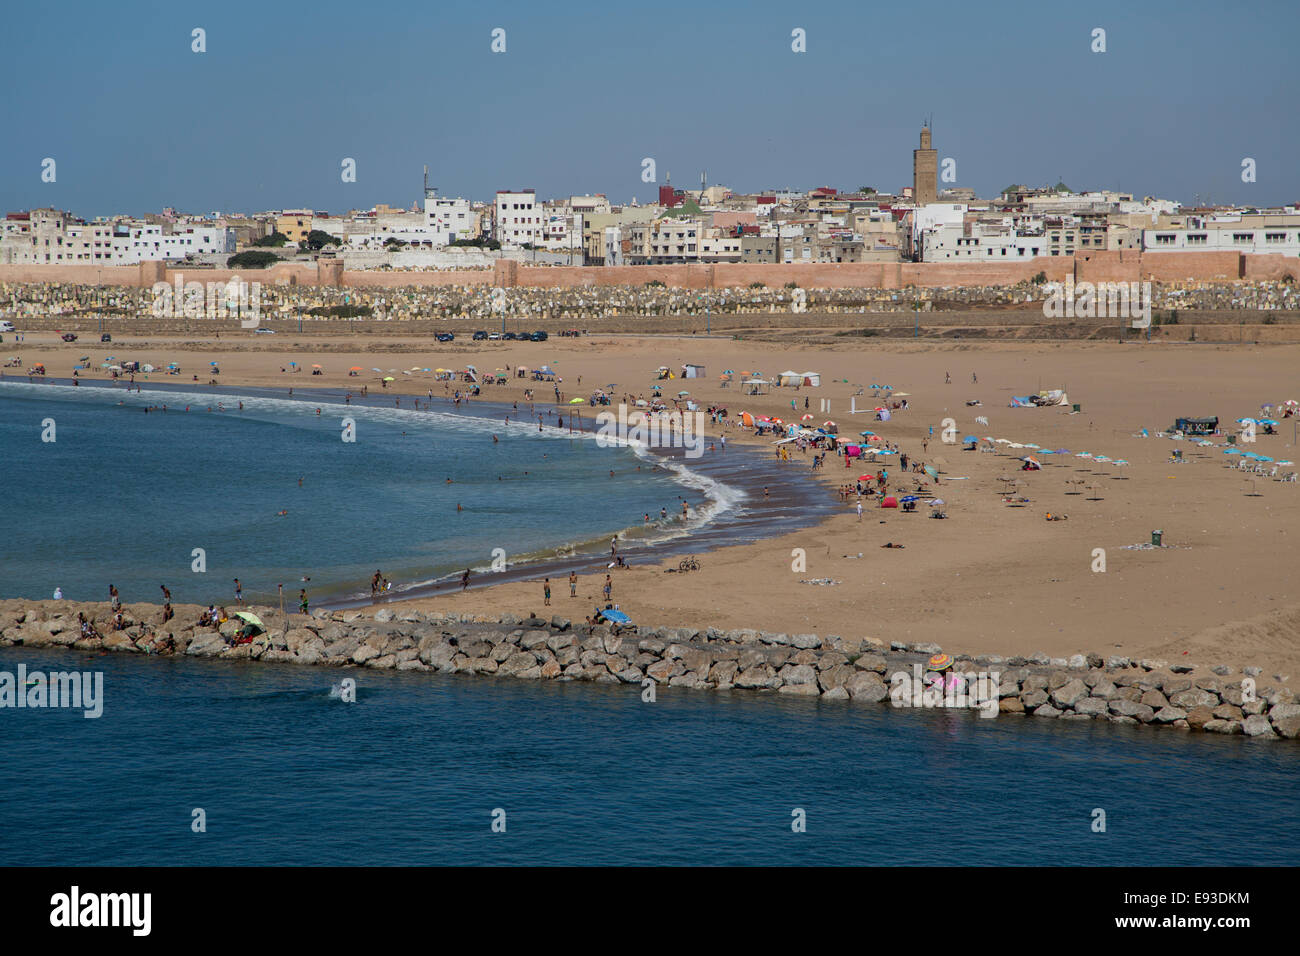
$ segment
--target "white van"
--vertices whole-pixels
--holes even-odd
[[[11,321],[5,320],[0,320],[0,333],[10,332],[11,333],[16,331]]]

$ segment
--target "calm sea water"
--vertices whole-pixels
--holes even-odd
[[[539,434],[536,424],[484,420],[446,412],[380,407],[365,407],[317,398],[307,402],[251,393],[240,396],[180,391],[69,388],[6,382],[0,389],[0,596],[49,599],[57,585],[72,600],[106,600],[109,583],[117,585],[125,601],[158,601],[165,583],[178,603],[229,602],[238,576],[247,601],[274,601],[278,583],[294,598],[305,574],[313,602],[366,595],[372,572],[381,568],[397,592],[470,568],[488,570],[497,548],[509,563],[556,555],[556,548],[586,544],[605,554],[612,534],[631,528],[634,538],[670,537],[712,522],[744,498],[723,483],[630,449],[601,447],[589,437],[570,438],[552,425]],[[356,442],[342,441],[344,416],[354,418]],[[194,548],[204,549],[206,572],[193,571]],[[55,442],[41,441],[44,421],[54,420]],[[692,505],[689,520],[679,517],[683,497]],[[143,411],[166,402],[168,411]]]
[[[0,865],[297,864],[984,864],[1105,865],[1294,864],[1297,858],[1297,763],[1293,745],[1135,728],[937,712],[922,713],[748,694],[660,689],[657,702],[644,704],[636,687],[121,657],[17,648],[0,650],[0,669],[77,666],[105,672],[105,713],[93,721],[71,711],[0,711],[0,752],[7,774],[0,796]],[[332,697],[330,684],[346,674],[359,682],[356,704]],[[1090,831],[1094,807],[1107,811],[1107,833]],[[206,810],[207,833],[191,832],[193,809]],[[490,832],[495,808],[506,810],[506,833]],[[806,812],[807,832],[791,832],[793,809]]]

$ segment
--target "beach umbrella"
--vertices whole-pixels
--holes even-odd
[[[209,364],[211,366],[216,366],[218,363],[215,361],[210,361]]]
[[[581,398],[575,397],[569,401],[569,404],[579,404],[585,401]]]
[[[935,498],[930,501],[929,504],[930,507],[941,507],[946,503],[943,499],[939,498]]]
[[[905,503],[914,501],[919,500],[919,497],[915,495],[906,495],[899,500]]]
[[[1293,466],[1294,462],[1290,460],[1283,460],[1276,463],[1281,466]]]
[[[979,442],[977,436],[972,435],[968,435],[963,438],[963,442]]]
[[[858,480],[862,481],[866,481],[875,480],[877,476],[870,474],[866,474],[858,476]]]
[[[632,623],[630,617],[620,610],[614,609],[603,609],[600,613],[602,617],[611,622],[616,624],[627,625]]]
[[[1124,459],[1117,459],[1113,461],[1113,465],[1120,466],[1127,466],[1131,463]]]
[[[1236,447],[1228,447],[1223,450],[1223,454],[1228,455],[1240,455],[1244,453],[1238,448]]]
[[[1055,450],[1055,454],[1071,454],[1070,450],[1066,448],[1059,448]]]
[[[378,368],[372,366],[371,370],[377,372],[381,372],[382,370]]]
[[[1271,426],[1275,426],[1279,424],[1277,420],[1270,418],[1258,419],[1258,424],[1268,425]]]
[[[1034,449],[1038,449],[1041,447],[1035,443],[1025,443],[1024,447]]]
[[[690,395],[690,392],[685,390],[677,392],[677,397],[686,397]]]
[[[1250,418],[1240,418],[1235,421],[1239,424],[1257,424],[1256,419]]]
[[[261,619],[255,613],[244,611],[239,611],[234,615],[249,623],[259,627],[265,627]]]
[[[1092,454],[1087,452],[1079,452],[1081,453],[1076,453],[1076,457],[1080,458],[1089,459],[1093,458]]]
[[[806,414],[801,417],[800,421],[805,421],[810,420],[814,418],[814,416],[810,414]]]
[[[1258,455],[1255,459],[1261,462],[1271,463],[1275,460],[1270,457],[1263,455]]]
[[[928,465],[924,466],[924,472],[931,477],[937,479],[938,473],[936,469]]]
[[[393,381],[396,379],[392,376],[385,376],[382,380],[387,382],[389,381]]]
[[[827,421],[823,423],[821,427],[829,431],[835,431],[838,429],[838,425],[832,421]]]
[[[354,366],[349,369],[349,371],[359,371],[363,370],[362,368],[357,366]]]
[[[868,430],[860,432],[861,437],[869,437],[874,436],[874,432]]]
[[[322,368],[322,366],[318,364],[314,364],[310,367],[318,369]]]

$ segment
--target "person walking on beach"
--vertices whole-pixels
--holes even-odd
[[[377,569],[371,580],[371,592],[372,600],[376,597],[379,592],[381,586],[382,576],[381,571]]]
[[[549,581],[549,577],[544,579],[544,606],[551,606],[551,587]]]
[[[945,384],[947,384],[951,383],[951,379],[950,374],[951,373],[945,372]]]
[[[238,578],[234,578],[234,584],[236,602],[240,605],[243,606],[242,593],[242,586]]]
[[[160,585],[160,589],[162,590],[164,598],[164,603],[169,604],[171,600],[171,594],[169,589],[164,585]]]
[[[576,598],[576,591],[578,580],[576,573],[577,572],[571,571],[569,578],[569,582],[571,598]]]
[[[857,503],[856,509],[858,521],[861,522],[863,514],[863,506],[860,497]]]
[[[604,597],[607,602],[611,599],[612,591],[612,580],[611,575],[607,573],[603,589]]]
[[[309,613],[309,603],[305,589],[300,589],[299,602],[299,613],[306,615]]]
[[[462,591],[467,590],[470,579],[471,570],[467,568],[463,573],[461,577],[461,583]]]

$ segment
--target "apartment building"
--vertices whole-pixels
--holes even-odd
[[[527,245],[538,245],[543,231],[542,209],[536,198],[535,189],[527,189],[519,191],[497,190],[495,205],[496,214],[495,225],[495,234],[503,249],[517,249]]]
[[[1253,254],[1300,255],[1300,212],[1272,212],[1268,213],[1225,213],[1162,218],[1156,227],[1142,230],[1142,249],[1149,251],[1226,251]]]

